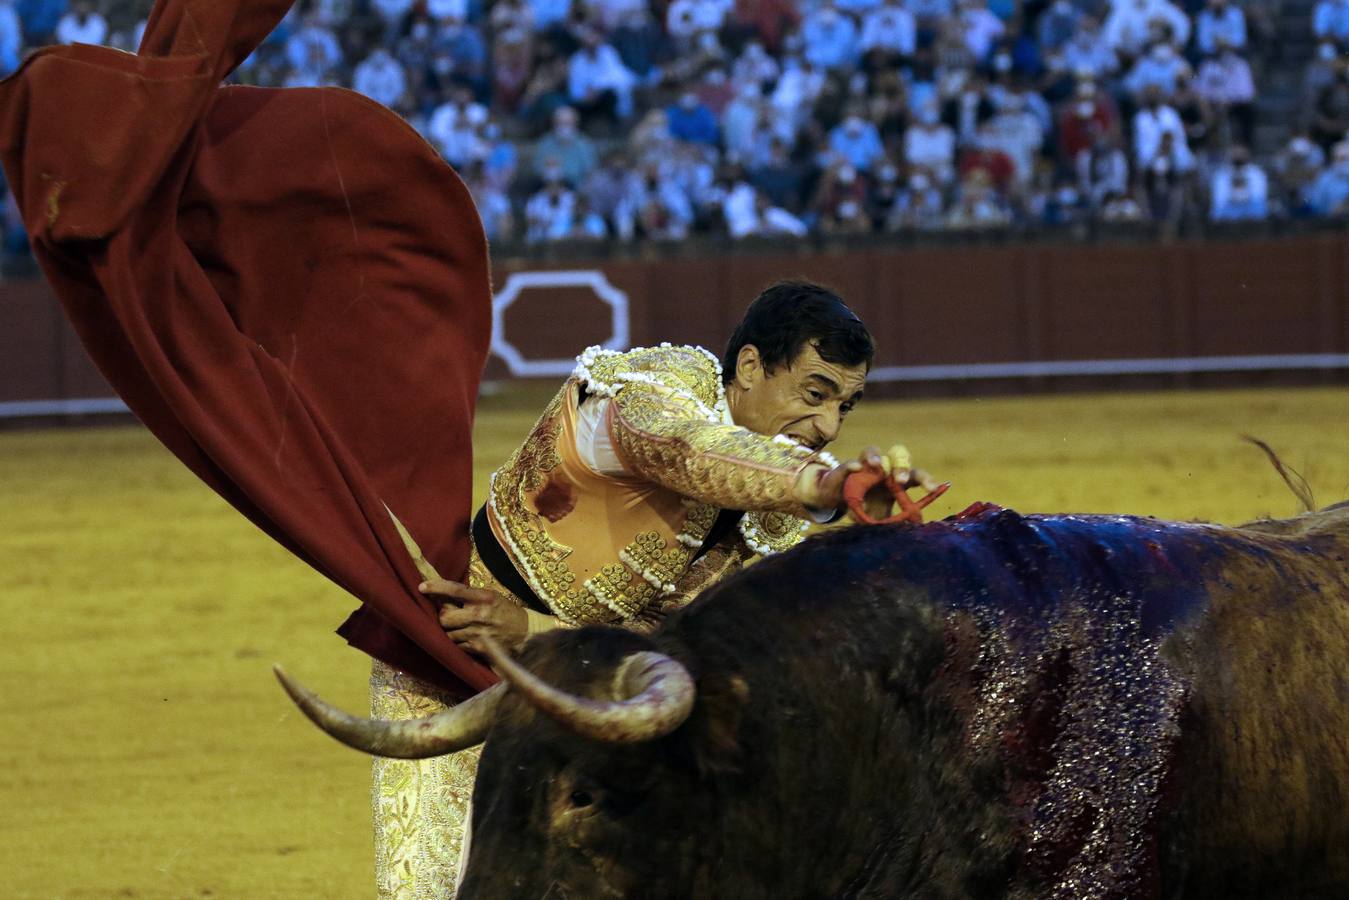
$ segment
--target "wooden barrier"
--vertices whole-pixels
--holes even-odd
[[[741,251],[722,255],[554,262],[495,259],[494,276],[499,305],[498,335],[517,370],[495,355],[488,367],[488,378],[520,377],[519,361],[552,361],[544,377],[559,378],[580,348],[607,340],[633,347],[664,341],[701,344],[719,352],[746,305],[765,285],[782,278],[805,277],[834,286],[873,329],[879,343],[877,381],[929,385],[929,390],[956,391],[1054,388],[1068,383],[1110,388],[1132,378],[1151,384],[1187,384],[1222,378],[1228,383],[1266,383],[1275,371],[1301,379],[1343,380],[1349,369],[1349,286],[1345,282],[1349,237],[1337,233],[1278,238],[1157,243],[977,243],[961,246],[901,247],[872,244],[850,249]],[[84,355],[43,281],[0,283],[0,413],[16,414],[17,404],[106,397],[110,392]],[[517,276],[524,273],[587,273],[522,286]]]

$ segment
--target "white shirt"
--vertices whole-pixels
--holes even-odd
[[[912,166],[926,167],[937,173],[942,180],[947,180],[954,165],[955,151],[955,134],[948,126],[943,125],[931,130],[924,127],[914,126],[906,130],[904,137],[904,151],[906,161]]]
[[[909,56],[914,52],[916,44],[916,21],[912,13],[900,7],[883,7],[871,11],[864,17],[861,40],[861,46],[865,52],[878,48]]]
[[[102,45],[108,36],[108,26],[106,20],[96,12],[91,12],[82,23],[74,13],[68,13],[59,20],[56,28],[55,35],[58,43],[67,45],[75,43],[80,43]]]
[[[1181,159],[1189,158],[1189,151],[1183,123],[1175,109],[1166,105],[1161,105],[1154,111],[1144,107],[1134,117],[1135,141],[1135,158],[1138,165],[1144,168],[1152,161],[1160,148],[1163,134],[1169,132],[1173,134],[1173,142]]]
[[[427,13],[433,20],[440,21],[451,18],[466,22],[468,11],[468,0],[427,0],[426,5]]]
[[[578,50],[571,58],[568,65],[568,93],[573,100],[582,101],[593,91],[612,90],[619,93],[629,90],[636,80],[635,75],[625,67],[616,50],[607,43],[597,47],[593,58],[583,51]]]
[[[406,91],[406,78],[402,65],[386,53],[375,53],[357,66],[353,74],[353,88],[358,92],[386,106],[394,106]]]
[[[371,6],[386,22],[393,23],[400,21],[405,14],[412,8],[414,0],[371,0]]]

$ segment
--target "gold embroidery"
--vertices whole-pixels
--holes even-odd
[[[373,759],[372,801],[375,836],[375,870],[377,894],[381,900],[440,900],[454,896],[460,870],[463,845],[469,823],[469,808],[480,752],[475,748],[454,754],[422,760]],[[374,660],[370,682],[372,716],[384,719],[406,719],[432,714],[452,704],[451,698],[427,683]]]
[[[681,494],[721,508],[799,512],[794,486],[801,470],[815,459],[811,451],[788,442],[775,440],[737,426],[711,421],[700,415],[701,401],[666,387],[640,382],[626,385],[615,397],[614,442],[622,458],[634,471]]]
[[[767,525],[751,513],[746,537],[757,552],[770,552],[787,547],[784,522],[800,523],[784,513],[798,508],[793,495],[797,473],[815,457],[809,451],[781,438],[768,438],[730,425],[719,366],[713,356],[698,348],[666,346],[622,354],[592,348],[579,358],[576,372],[552,401],[522,445],[493,477],[489,505],[508,552],[534,590],[565,625],[629,622],[662,598],[674,594],[722,507],[780,510]],[[558,447],[564,409],[578,380],[590,394],[615,398],[615,439],[619,452],[637,473],[685,497],[685,515],[673,542],[654,530],[636,534],[615,560],[583,580],[572,568],[572,549],[554,540],[530,498],[561,463]]]

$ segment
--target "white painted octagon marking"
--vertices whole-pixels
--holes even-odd
[[[504,312],[527,289],[574,287],[588,287],[611,309],[611,336],[601,345],[607,349],[626,350],[629,340],[629,301],[626,294],[609,283],[603,272],[596,270],[566,270],[512,273],[493,301],[491,351],[505,362],[512,375],[521,377],[564,376],[570,375],[575,366],[575,358],[559,359],[528,360],[507,339],[504,332]]]

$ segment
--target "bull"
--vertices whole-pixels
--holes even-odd
[[[472,841],[461,898],[1108,897],[1345,898],[1349,888],[1349,503],[1315,513],[1233,528],[1128,517],[1029,515],[983,506],[939,523],[839,529],[761,563],[717,586],[647,636],[605,626],[549,633],[532,639],[516,659],[492,648],[504,684],[427,720],[387,724],[347,717],[282,677],[295,699],[326,731],[367,752],[410,757],[436,755],[485,742],[473,800]]]

